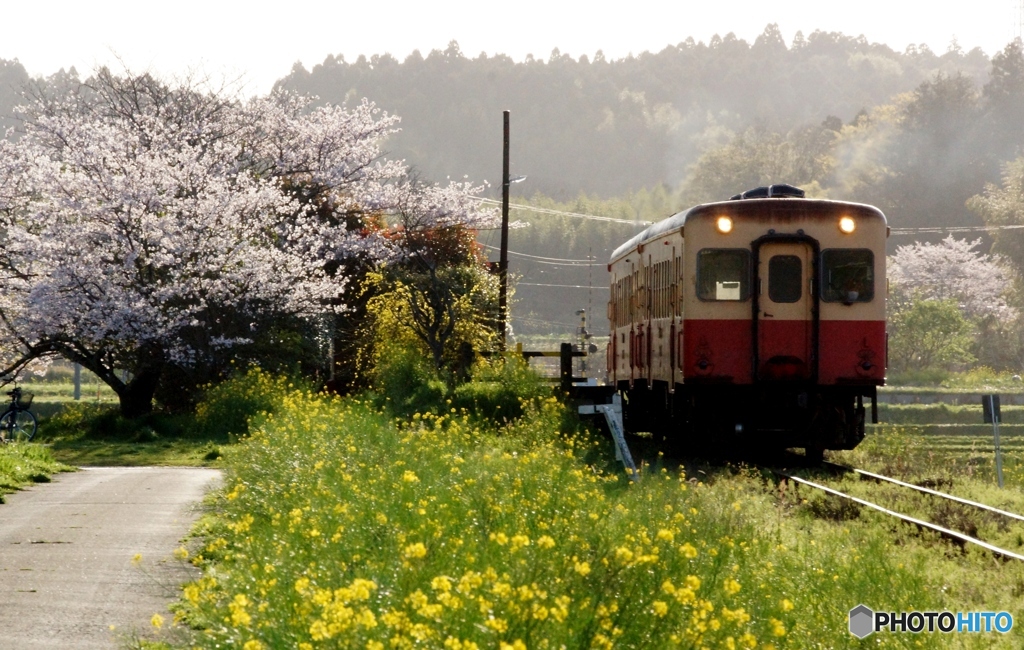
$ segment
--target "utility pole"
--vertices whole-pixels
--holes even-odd
[[[506,347],[506,335],[508,320],[507,297],[508,271],[508,241],[509,219],[509,192],[510,180],[509,176],[510,138],[510,112],[506,109],[503,113],[503,163],[502,186],[502,216],[499,267],[500,286],[499,291],[499,338],[500,348],[503,352]]]

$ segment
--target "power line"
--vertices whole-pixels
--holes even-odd
[[[985,232],[1003,230],[1015,230],[1024,229],[1024,225],[1003,225],[999,226],[946,226],[930,227],[908,228],[890,228],[890,235],[906,235],[921,234],[940,233],[947,232],[951,233],[964,232]]]
[[[534,283],[516,282],[516,287],[523,286],[550,287],[563,288],[573,288],[590,289],[594,287],[587,285],[572,285],[556,284]],[[601,285],[600,289],[607,289],[608,287]]]
[[[512,251],[508,251],[508,254],[535,260],[539,263],[544,263],[556,265],[583,266],[606,266],[603,263],[595,262],[595,258],[585,259],[573,259],[553,258],[531,255]],[[493,250],[500,250],[496,247],[485,244],[480,244],[485,248]]]
[[[648,226],[653,224],[653,222],[647,221],[631,220],[578,213],[538,207],[520,204],[510,204],[509,207],[514,209],[542,214],[580,218],[589,220],[632,225],[637,226]],[[478,197],[473,197],[474,199],[486,204],[500,206],[500,202],[496,200]]]
[[[549,321],[526,317],[512,316],[513,320],[519,321],[523,323],[531,324],[550,325],[557,325],[571,328],[576,326],[574,324],[561,322]]]

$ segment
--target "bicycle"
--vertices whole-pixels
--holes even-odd
[[[35,416],[29,409],[34,394],[23,392],[21,388],[16,387],[6,394],[11,397],[11,401],[6,410],[0,417],[0,443],[19,442],[29,442],[37,431],[37,420]]]

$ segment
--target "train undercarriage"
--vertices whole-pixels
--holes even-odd
[[[625,430],[633,433],[648,432],[680,449],[709,450],[729,449],[754,451],[790,448],[804,448],[809,459],[819,461],[825,449],[838,450],[853,449],[864,439],[867,414],[866,401],[875,406],[876,386],[825,386],[809,384],[699,385],[677,385],[669,392],[667,382],[634,381],[631,389],[626,382],[619,386],[623,399],[623,422]]]

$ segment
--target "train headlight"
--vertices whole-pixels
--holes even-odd
[[[730,217],[722,216],[717,219],[716,224],[718,231],[724,234],[728,234],[733,228],[733,221]]]
[[[856,224],[854,219],[852,217],[844,216],[839,221],[839,227],[840,231],[846,234],[850,234],[854,232],[856,228]]]

